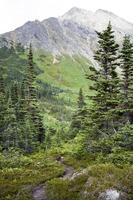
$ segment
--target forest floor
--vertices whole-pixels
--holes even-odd
[[[15,152],[10,155],[0,155],[0,199],[3,200],[71,200],[97,200],[100,194],[107,190],[114,190],[119,191],[123,194],[129,195],[127,199],[132,200],[133,198],[133,165],[123,165],[117,166],[111,163],[97,163],[93,162],[90,156],[80,158],[77,158],[73,155],[66,153],[53,150],[49,152],[39,152],[35,154],[31,155],[19,155]]]

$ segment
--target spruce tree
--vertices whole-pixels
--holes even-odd
[[[26,75],[26,77],[23,83],[24,91],[24,100],[23,104],[25,104],[25,111],[27,116],[30,116],[30,120],[31,126],[30,126],[34,134],[34,139],[41,143],[44,141],[44,133],[45,131],[43,126],[42,117],[40,113],[38,100],[37,95],[36,86],[35,88],[36,73],[33,60],[33,56],[32,47],[30,43],[30,45],[28,57],[28,65]]]
[[[129,123],[133,123],[133,45],[131,41],[129,36],[125,36],[124,39],[122,49],[120,54],[121,64],[120,66],[122,71],[121,89],[121,100],[120,102],[122,106],[121,105],[122,112],[124,115],[124,121]]]
[[[72,117],[72,121],[70,127],[70,138],[71,138],[75,137],[81,130],[83,133],[85,126],[85,122],[87,115],[87,111],[86,104],[84,98],[84,96],[82,88],[80,88],[78,98],[77,105],[77,109],[73,116]]]
[[[6,129],[4,131],[4,148],[9,149],[11,147],[19,147],[19,142],[20,138],[18,137],[20,137],[19,133],[18,120],[16,116],[16,108],[10,96],[9,97],[7,104],[7,108],[5,120],[6,120]]]
[[[4,140],[4,131],[6,127],[6,122],[7,106],[6,91],[4,79],[4,70],[2,66],[0,66],[0,144],[3,145],[5,141]]]
[[[19,122],[20,112],[19,114],[20,110],[19,106],[20,92],[20,87],[17,81],[14,81],[12,85],[11,86],[10,91],[10,95],[12,103],[14,107],[16,117],[18,120]]]
[[[98,38],[99,38],[98,43],[98,49],[95,54],[95,60],[98,61],[99,65],[99,69],[97,70],[93,67],[90,68],[91,73],[88,75],[88,79],[92,80],[94,85],[90,87],[90,90],[93,90],[93,94],[91,98],[93,102],[93,106],[91,110],[91,116],[90,127],[93,127],[93,134],[97,137],[103,136],[103,135],[107,134],[111,134],[116,131],[115,130],[116,126],[115,121],[117,114],[115,111],[118,105],[119,99],[118,101],[119,93],[119,80],[118,76],[116,72],[116,68],[118,64],[118,58],[117,53],[119,45],[115,43],[114,32],[112,31],[112,27],[110,21],[106,29],[102,32],[97,32]]]
[[[83,91],[81,87],[79,91],[78,102],[78,108],[81,109],[86,105],[85,101],[84,100]]]

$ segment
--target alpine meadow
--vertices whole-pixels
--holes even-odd
[[[94,12],[74,7],[62,16],[57,18],[53,17],[41,21],[37,20],[27,22],[22,26],[12,31],[0,35],[0,200],[133,200],[133,24],[128,22],[111,12],[100,9]]]

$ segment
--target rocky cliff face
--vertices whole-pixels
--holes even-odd
[[[83,9],[73,8],[62,16],[58,18],[49,18],[42,21],[42,22],[38,21],[28,22],[22,26],[13,31],[6,33],[0,36],[7,38],[6,39],[21,43],[25,46],[28,46],[30,42],[35,49],[42,49],[51,53],[55,55],[66,54],[72,55],[75,54],[79,54],[91,59],[93,58],[93,53],[95,49],[96,45],[97,36],[96,35],[95,30],[100,31],[104,29],[107,25],[109,21],[111,21],[113,28],[115,32],[117,42],[120,43],[122,39],[125,34],[129,35],[133,38],[133,24],[128,22],[112,13],[104,10],[98,10],[95,12],[88,11]]]

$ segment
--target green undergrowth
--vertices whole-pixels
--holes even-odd
[[[49,200],[67,200],[71,199],[76,200],[97,200],[100,194],[108,189],[115,189],[124,193],[125,192],[125,190],[128,195],[128,199],[132,199],[133,197],[133,168],[126,166],[121,169],[116,167],[115,166],[110,164],[102,165],[98,164],[100,165],[89,166],[88,168],[88,172],[86,174],[82,174],[71,180],[65,180],[54,179],[48,182],[48,192]]]
[[[127,192],[129,200],[133,198],[133,167],[130,165],[122,165],[118,167],[111,163],[99,164],[95,163],[95,162],[91,156],[85,156],[79,159],[76,158],[74,154],[68,154],[68,152],[64,151],[59,148],[55,148],[48,151],[47,152],[41,151],[35,154],[29,155],[25,155],[15,150],[11,150],[11,152],[7,154],[5,153],[0,155],[0,188],[1,200],[11,200],[15,199],[24,200],[33,199],[32,192],[35,187],[41,184],[47,185],[47,189],[48,199],[51,200],[97,200],[100,193],[110,188],[115,189],[122,192]],[[75,178],[63,180],[61,177],[63,176],[65,168],[70,166],[73,167],[75,174],[76,172]],[[59,156],[63,156],[63,163],[56,161]]]
[[[33,187],[40,184],[44,183],[49,180],[53,178],[61,176],[63,174],[64,170],[63,166],[58,163],[54,158],[55,157],[47,157],[45,153],[39,153],[29,156],[19,155],[15,152],[11,152],[10,154],[0,156],[0,168],[1,166],[0,173],[0,188],[1,200],[11,199],[9,200],[11,200],[16,198],[19,193],[25,193],[26,192],[27,194],[31,193]],[[28,192],[29,191],[26,190],[31,190]]]

